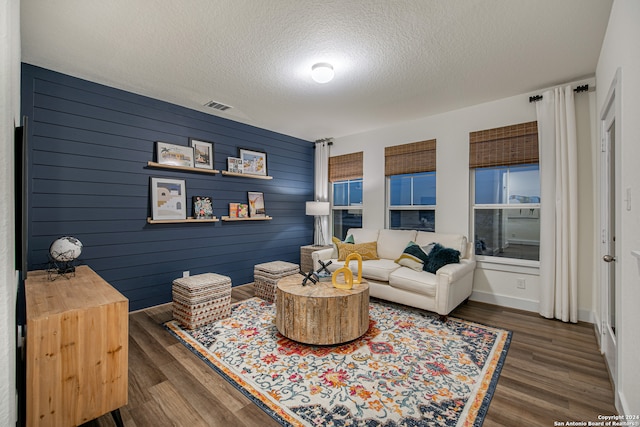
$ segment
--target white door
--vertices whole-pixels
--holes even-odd
[[[612,85],[601,116],[602,137],[601,144],[601,249],[601,316],[602,321],[601,330],[602,335],[601,348],[606,360],[614,386],[617,388],[617,327],[619,292],[616,252],[617,208],[618,198],[619,178],[616,172],[616,165],[618,158],[616,154],[616,137],[617,119],[620,113],[617,109],[616,95],[619,95],[619,81],[620,74],[618,73]]]

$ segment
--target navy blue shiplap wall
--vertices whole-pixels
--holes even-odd
[[[253,281],[253,266],[258,263],[279,260],[299,263],[300,246],[313,243],[313,220],[305,215],[305,201],[313,199],[313,145],[309,142],[47,70],[23,63],[22,74],[22,111],[29,121],[29,269],[46,269],[48,249],[52,241],[65,234],[77,237],[85,245],[79,262],[88,265],[130,299],[130,309],[134,310],[171,301],[171,283],[187,269],[193,274],[213,272],[230,276],[234,286]],[[191,215],[191,196],[196,195],[212,196],[215,216],[227,216],[229,202],[246,202],[248,191],[262,191],[264,195],[267,214],[274,218],[270,221],[224,222],[196,224],[147,224],[146,219],[150,214],[149,188],[150,176],[186,179],[188,215]],[[155,161],[155,142],[160,141],[188,146],[189,137],[214,142],[214,169],[226,170],[227,156],[237,156],[239,147],[267,152],[267,172],[274,179],[264,180],[147,168],[147,161]]]

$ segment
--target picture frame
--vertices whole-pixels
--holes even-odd
[[[151,177],[150,185],[152,220],[159,220],[186,219],[186,185],[184,179],[176,179],[156,177]]]
[[[239,150],[239,157],[242,161],[243,173],[256,175],[267,176],[267,154],[268,153],[241,148]]]
[[[214,165],[214,143],[193,138],[189,138],[189,144],[193,150],[194,168],[208,169],[212,170]]]
[[[165,165],[188,167],[194,168],[194,151],[192,147],[190,147],[157,141],[156,144],[156,151],[157,163]]]
[[[192,215],[194,219],[210,219],[214,217],[213,212],[213,207],[212,198],[207,196],[192,196]]]
[[[238,206],[237,217],[240,218],[247,218],[249,214],[248,213],[248,207],[249,205],[245,203],[239,203]]]
[[[238,218],[239,207],[239,203],[231,202],[233,203],[229,203],[229,217],[232,218]]]
[[[237,173],[243,173],[243,169],[242,160],[241,158],[233,157],[228,157],[227,160],[227,170],[228,172]]]
[[[249,217],[256,218],[261,218],[266,217],[265,205],[264,200],[264,194],[261,192],[256,192],[248,191]]]

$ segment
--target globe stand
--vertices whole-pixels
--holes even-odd
[[[49,256],[49,261],[47,271],[49,281],[53,281],[61,276],[67,279],[71,277],[75,277],[76,266],[75,266],[73,261],[57,261],[50,257]]]

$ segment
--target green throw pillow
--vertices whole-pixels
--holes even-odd
[[[399,258],[394,261],[398,264],[410,268],[416,271],[422,271],[425,263],[428,259],[427,253],[417,244],[415,242],[411,241],[406,247],[403,252]]]
[[[424,270],[435,274],[437,270],[445,265],[453,263],[460,263],[460,251],[450,248],[446,248],[438,243],[436,243],[428,254],[428,260],[424,264]]]

